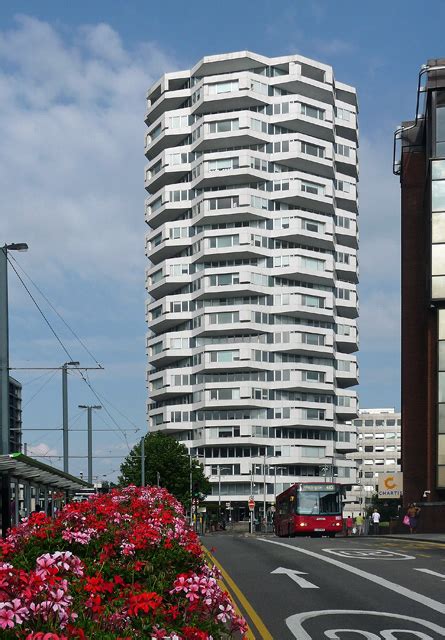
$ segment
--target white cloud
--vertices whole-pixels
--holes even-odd
[[[55,458],[58,454],[57,450],[48,446],[48,445],[44,443],[40,443],[36,445],[29,445],[27,449],[27,455],[36,457],[43,456],[44,458],[53,456]]]
[[[82,27],[68,36],[48,24],[27,16],[19,16],[13,29],[0,33],[0,137],[0,190],[6,215],[2,223],[3,239],[8,242],[28,241],[30,252],[22,261],[27,269],[38,271],[41,283],[43,277],[61,283],[72,271],[81,278],[142,284],[144,263],[143,182],[143,138],[146,89],[161,73],[178,65],[152,43],[144,43],[132,50],[125,49],[118,34],[106,24]]]

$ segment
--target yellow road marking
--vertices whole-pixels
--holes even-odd
[[[247,621],[246,622],[247,626],[247,630],[244,636],[243,635],[243,640],[256,640],[255,636],[252,631]],[[232,593],[232,602],[237,615],[245,619],[244,615],[241,611]],[[208,561],[216,565],[216,560],[202,544],[203,549],[207,556]],[[218,581],[220,588],[224,591],[230,593],[230,590],[221,577]]]
[[[225,582],[236,597],[254,625],[259,633],[259,637],[262,640],[273,640],[273,636],[269,632],[264,623],[247,599],[233,580],[207,548],[202,544],[205,553],[211,561],[213,563],[217,566],[221,573]],[[255,637],[249,628],[248,634],[245,636],[251,640],[255,640]]]

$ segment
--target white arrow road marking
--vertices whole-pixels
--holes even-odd
[[[372,582],[380,586],[395,592],[400,595],[415,601],[442,614],[445,614],[445,604],[404,587],[401,585],[376,575],[340,561],[312,551],[281,542],[264,538],[258,538],[257,541],[260,542],[280,546],[291,550],[317,559],[342,569]]]
[[[299,586],[306,589],[310,588],[314,589],[318,589],[319,587],[310,582],[303,578],[299,576],[303,575],[307,575],[307,573],[296,570],[289,569],[280,567],[271,572],[271,574],[283,574],[287,575]]]
[[[414,570],[428,574],[439,577],[443,580],[445,580],[445,574],[442,574],[429,569],[423,568],[415,568]]]

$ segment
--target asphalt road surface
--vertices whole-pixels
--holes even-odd
[[[204,535],[202,542],[223,569],[223,580],[248,621],[251,629],[250,638],[273,640],[399,640],[434,640],[445,637],[445,545],[374,537],[348,538],[284,538],[225,534]]]

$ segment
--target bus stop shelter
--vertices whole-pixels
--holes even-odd
[[[11,486],[11,500],[8,510],[1,508],[3,517],[9,513],[9,517],[2,528],[3,538],[10,525],[14,526],[20,522],[20,518],[30,514],[36,504],[40,504],[46,514],[54,513],[54,508],[58,507],[76,492],[94,488],[91,484],[81,479],[20,453],[13,453],[0,456],[0,475],[8,475]]]

